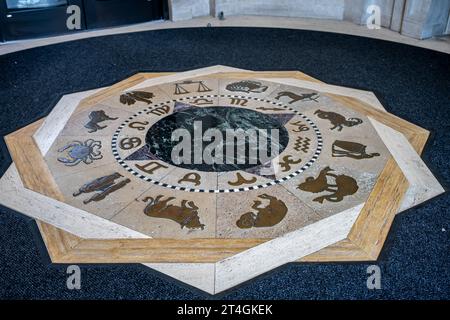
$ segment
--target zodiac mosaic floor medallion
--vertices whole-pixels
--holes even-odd
[[[314,163],[319,157],[322,147],[322,139],[320,131],[311,119],[294,109],[280,103],[275,104],[282,109],[274,113],[269,109],[275,102],[258,98],[222,94],[206,96],[220,101],[220,105],[198,106],[191,101],[204,98],[202,96],[186,97],[160,103],[138,111],[122,123],[113,135],[112,144],[112,151],[118,163],[137,177],[146,181],[175,190],[216,193],[225,192],[237,192],[262,188],[274,185],[300,174]],[[218,184],[212,189],[209,178],[206,185],[202,184],[201,172],[210,172],[211,177],[234,171],[237,178],[244,172],[251,174],[253,181],[242,188],[235,188],[236,183]],[[174,185],[152,177],[156,171],[169,172],[177,167],[197,171],[199,175],[198,183],[193,189],[181,175]],[[179,157],[173,155],[176,148],[179,148],[180,139],[173,139],[175,132],[183,129],[189,142],[182,160],[175,163]],[[296,140],[294,148],[302,146],[303,156],[295,160],[291,159],[292,151],[287,149],[289,142]],[[214,146],[214,162],[202,158],[208,150],[212,150]],[[215,129],[219,137],[209,135]],[[200,144],[197,152],[194,146],[198,141]],[[266,105],[268,109],[260,111]],[[303,144],[297,139],[303,139]],[[215,141],[220,138],[222,142]]]
[[[394,215],[442,192],[442,188],[423,163],[419,155],[428,136],[428,131],[385,112],[373,93],[327,85],[298,72],[255,72],[220,66],[173,74],[138,74],[104,90],[70,95],[70,99],[63,99],[45,119],[9,135],[6,139],[14,163],[0,181],[1,203],[37,219],[52,258],[56,262],[115,262],[142,263],[210,293],[218,293],[283,264],[294,261],[333,261],[376,260]],[[64,252],[55,251],[62,247],[71,247]],[[78,244],[65,246],[54,242]]]

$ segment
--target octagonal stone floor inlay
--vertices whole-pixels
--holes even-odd
[[[45,160],[67,203],[78,208],[155,238],[273,238],[298,229],[365,202],[390,154],[366,116],[341,106],[338,102],[318,92],[298,87],[280,85],[269,81],[221,79],[211,76],[184,80],[123,92],[73,114],[45,156]],[[229,132],[239,134],[239,129],[242,136],[228,138]],[[177,133],[189,134],[181,137]]]
[[[320,83],[301,73],[261,73],[221,66],[215,66],[171,75],[138,75],[103,90],[64,96],[44,121],[13,133],[6,138],[14,163],[0,181],[0,202],[48,224],[42,231],[54,262],[139,262],[210,293],[218,293],[283,264],[301,259],[308,261],[348,261],[377,259],[394,214],[444,192],[418,154],[428,136],[428,131],[388,114],[372,93]],[[73,236],[79,237],[72,251],[56,252],[66,240],[72,244]],[[58,237],[51,235],[57,229]]]

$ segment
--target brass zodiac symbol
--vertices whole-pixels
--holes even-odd
[[[242,106],[246,106],[248,102],[248,99],[240,98],[230,98],[230,104],[232,104]]]
[[[57,151],[61,153],[67,150],[67,157],[58,157],[57,160],[63,163],[67,166],[75,166],[82,162],[88,165],[92,163],[95,160],[99,160],[103,158],[100,150],[102,146],[101,141],[96,141],[92,139],[89,139],[83,142],[79,141],[74,141],[59,149]]]
[[[102,122],[109,120],[116,120],[119,118],[115,117],[115,118],[107,116],[104,110],[97,110],[99,111],[94,111],[90,112],[88,116],[90,121],[83,126],[88,129],[89,129],[88,133],[92,133],[103,129],[107,127],[108,126],[100,126],[99,123]]]
[[[335,171],[328,166],[322,170],[317,178],[310,177],[306,178],[305,182],[298,185],[297,189],[299,189],[307,192],[316,193],[325,192],[323,191],[331,192],[331,194],[318,197],[312,200],[321,203],[325,200],[332,202],[339,202],[343,200],[345,196],[353,195],[357,192],[358,188],[356,180],[349,176],[343,175],[336,175],[329,172]],[[332,177],[335,181],[331,185],[328,181],[327,177]]]
[[[131,91],[129,92],[124,93],[120,96],[119,100],[122,104],[131,105],[135,104],[137,101],[144,102],[148,104],[152,103],[151,97],[152,98],[154,98],[154,94],[150,92],[140,91]]]
[[[202,105],[213,104],[213,100],[209,100],[205,98],[198,98],[193,101],[193,104],[198,105]]]
[[[291,164],[296,164],[301,163],[302,159],[294,160],[292,159],[292,155],[287,155],[282,158],[283,161],[278,164],[283,168],[282,171],[285,172],[291,170]]]
[[[201,177],[198,173],[192,172],[191,173],[187,173],[184,177],[179,180],[178,179],[178,183],[187,182],[191,182],[195,184],[195,186],[197,186],[201,184]]]
[[[343,126],[350,127],[358,125],[364,122],[361,119],[357,118],[351,118],[347,119],[343,116],[337,113],[333,112],[328,112],[320,110],[318,110],[313,114],[317,114],[318,117],[322,119],[326,119],[330,121],[333,126],[333,127],[329,129],[334,130],[336,127],[340,132],[343,128]]]
[[[252,179],[245,179],[239,172],[235,174],[237,175],[237,180],[233,182],[234,181],[228,181],[228,184],[232,186],[239,186],[245,184],[251,184],[256,182],[257,180],[257,178],[255,177],[250,178]]]
[[[116,183],[115,180],[123,177],[122,175],[116,172],[116,173],[98,178],[92,181],[85,184],[79,188],[77,192],[73,193],[73,196],[76,197],[84,193],[98,192],[90,198],[83,201],[84,204],[87,204],[91,202],[98,202],[105,199],[108,195],[122,188],[132,181],[128,178]]]
[[[282,111],[285,109],[281,108],[277,108],[273,107],[275,108],[262,107],[258,107],[255,109],[259,110],[268,111]]]
[[[283,220],[287,213],[288,209],[284,202],[274,197],[266,194],[262,194],[257,197],[259,198],[269,200],[269,204],[264,207],[260,207],[262,202],[259,200],[254,200],[254,204],[250,207],[256,211],[256,213],[251,211],[243,214],[236,223],[237,226],[242,229],[246,229],[254,227],[271,227],[277,224]]]
[[[137,121],[135,122],[131,122],[128,126],[131,128],[136,129],[140,131],[141,131],[145,130],[145,126],[149,124],[150,123],[146,121],[142,122]]]
[[[166,105],[161,106],[157,107],[156,108],[146,112],[148,113],[146,114],[154,114],[160,116],[166,114],[170,111],[170,106]]]
[[[184,86],[188,85],[197,84],[198,84],[197,92],[199,93],[202,92],[206,92],[213,91],[203,83],[205,82],[200,80],[198,81],[190,80],[186,80],[179,83],[175,83],[175,89],[174,94],[177,95],[190,93],[190,91],[186,90]]]
[[[290,124],[298,127],[297,128],[296,130],[293,130],[293,132],[302,132],[310,130],[310,129],[307,125],[302,123],[302,121],[296,121],[298,122],[294,122]]]
[[[282,97],[286,96],[290,98],[292,100],[288,103],[290,104],[294,103],[298,101],[304,101],[302,100],[309,101],[313,101],[318,102],[319,95],[317,93],[303,94],[298,95],[292,92],[286,91],[282,91],[284,92],[279,92],[275,99],[279,100]]]
[[[337,158],[342,157],[346,157],[359,160],[362,159],[368,159],[380,156],[379,152],[369,153],[366,152],[366,146],[360,143],[348,141],[336,140],[333,144],[331,148],[332,156]]]
[[[296,140],[294,147],[294,150],[298,151],[302,151],[305,153],[307,153],[310,147],[310,143],[311,139],[307,137],[303,138],[302,137],[298,137]]]
[[[144,165],[140,165],[136,164],[136,167],[140,170],[148,174],[153,174],[153,172],[161,168],[168,168],[168,166],[166,166],[154,161],[152,161]]]
[[[265,92],[268,88],[268,86],[263,86],[261,82],[254,81],[250,80],[244,80],[242,81],[236,82],[229,84],[226,86],[226,90],[236,92],[256,93],[260,93]]]
[[[136,137],[131,137],[133,138],[126,138],[122,139],[119,143],[119,147],[124,150],[129,150],[137,147],[141,145],[142,141],[140,138]]]
[[[354,142],[337,140],[332,144],[332,157],[347,157],[359,160],[364,159],[376,157],[381,155],[378,153],[372,153],[368,154],[366,151],[366,146],[362,144]]]
[[[199,217],[198,208],[193,201],[182,200],[180,206],[167,203],[175,199],[175,197],[169,197],[165,200],[161,200],[163,197],[163,195],[158,195],[155,199],[152,197],[147,197],[141,201],[146,202],[150,201],[144,210],[144,214],[150,217],[159,218],[169,219],[180,224],[182,230],[185,227],[189,229],[197,229],[199,228],[204,229],[205,225],[201,223]]]

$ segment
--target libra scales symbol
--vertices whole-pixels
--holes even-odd
[[[174,93],[175,95],[186,94],[191,93],[183,86],[189,85],[198,84],[197,93],[206,92],[212,91],[213,90],[206,86],[202,80],[197,80],[199,81],[193,80],[185,80],[185,81],[177,83],[175,83],[175,89]]]

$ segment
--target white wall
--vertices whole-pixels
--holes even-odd
[[[405,9],[401,33],[408,36],[420,39],[428,38],[433,36],[445,34],[449,16],[450,8],[450,1],[446,0],[406,0]]]
[[[279,16],[293,17],[316,18],[343,20],[345,0],[215,0],[215,12],[217,17],[219,12],[223,11],[225,16],[240,15],[256,15]]]
[[[394,3],[397,0],[345,0],[345,11],[344,16],[345,20],[351,21],[357,24],[362,25],[367,24],[367,20],[371,14],[367,12],[367,8],[371,5],[376,5],[380,7],[381,12],[381,26],[384,27],[389,28],[391,24],[391,18],[393,13]]]
[[[442,35],[446,33],[447,26],[450,10],[450,0],[433,0],[430,6],[430,9],[422,31],[422,37],[425,38],[437,35]]]
[[[210,0],[169,0],[169,11],[170,19],[173,21],[187,20],[198,17],[205,16],[209,16],[211,13]]]
[[[395,1],[392,14],[391,23],[390,29],[394,31],[400,32],[402,25],[404,10],[406,0],[395,0]]]
[[[445,34],[448,34],[446,35],[450,34],[450,13],[449,11],[449,16],[448,18],[447,25],[446,29]]]
[[[170,19],[174,21],[185,20],[203,16],[217,16],[220,12],[224,13],[225,19],[227,16],[246,15],[277,16],[322,19],[345,20],[362,25],[367,24],[367,19],[371,14],[366,11],[369,5],[379,5],[381,12],[381,26],[401,33],[408,36],[420,39],[450,33],[449,13],[450,9],[450,0],[169,0]]]

